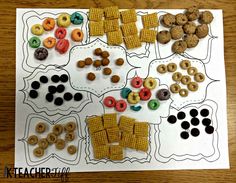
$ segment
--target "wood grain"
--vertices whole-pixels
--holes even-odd
[[[36,179],[9,179],[3,178],[3,168],[5,164],[13,166],[14,160],[14,129],[15,99],[15,36],[16,8],[78,8],[103,7],[113,5],[117,5],[121,8],[153,8],[157,9],[164,8],[174,9],[178,8],[182,9],[196,4],[199,8],[219,9],[223,9],[224,15],[224,42],[227,84],[228,120],[230,160],[231,170],[216,170],[172,171],[150,171],[128,172],[113,172],[91,173],[71,173],[69,176],[69,182],[157,182],[236,182],[236,117],[235,113],[236,109],[236,60],[236,53],[236,0],[193,0],[192,1],[180,0],[176,1],[172,0],[130,0],[126,1],[116,0],[65,0],[57,1],[50,0],[46,1],[32,0],[0,0],[0,57],[0,135],[0,182],[60,182],[59,178],[45,179],[40,180]]]

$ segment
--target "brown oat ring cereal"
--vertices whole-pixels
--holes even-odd
[[[107,67],[108,68],[104,68],[103,70],[103,74],[105,75],[109,75],[113,72],[112,71],[111,69]]]
[[[49,144],[46,138],[43,138],[38,141],[38,146],[43,149],[46,149],[47,148]]]
[[[198,25],[196,29],[196,33],[197,37],[201,39],[202,38],[206,37],[208,35],[209,29],[207,24],[201,24],[203,25]]]
[[[140,34],[140,39],[142,42],[153,43],[154,43],[156,39],[157,31],[153,30],[145,29],[141,29]]]
[[[36,125],[35,130],[37,133],[41,133],[45,132],[46,128],[46,124],[42,122],[40,122]]]
[[[199,42],[199,38],[194,34],[189,34],[185,35],[183,39],[187,44],[187,48],[192,48],[196,47]]]
[[[122,34],[120,30],[116,30],[118,31],[108,32],[107,35],[107,39],[108,45],[121,45],[119,44],[123,43],[123,39]]]
[[[164,27],[169,27],[167,28],[174,26],[175,24],[175,15],[173,15],[169,13],[168,13],[164,15],[163,15],[161,19],[161,22]]]
[[[197,27],[195,23],[193,22],[187,22],[183,27],[184,32],[187,34],[194,34],[196,30],[196,26]]]
[[[44,149],[43,149],[39,147],[38,147],[33,150],[33,154],[37,157],[42,157],[44,154]]]
[[[36,135],[32,135],[28,137],[27,143],[31,145],[36,145],[38,142],[38,137]]]
[[[107,19],[111,19],[109,20],[114,19],[118,19],[120,16],[119,10],[117,6],[112,6],[104,8],[104,12],[106,20]]]
[[[186,15],[182,13],[180,13],[175,16],[176,20],[176,24],[179,25],[183,25],[187,23],[188,21],[188,19]]]
[[[142,18],[143,27],[146,28],[154,28],[158,26],[158,20],[157,13],[154,13],[150,14],[144,15],[140,18]]]
[[[198,89],[198,84],[195,82],[190,82],[187,86],[190,91],[197,91]]]
[[[104,14],[103,9],[99,8],[90,8],[89,11],[89,20],[92,21],[101,21],[103,17]]]
[[[119,14],[121,14],[121,19],[122,23],[127,24],[125,23],[135,22],[137,21],[137,17],[135,9],[131,9],[123,11]]]
[[[47,140],[49,144],[52,144],[56,142],[57,138],[57,136],[53,133],[49,133],[47,136]]]
[[[124,37],[130,36],[133,35],[137,35],[138,34],[138,30],[136,24],[134,22],[130,22],[132,23],[129,23],[121,25],[121,29]]]
[[[179,93],[181,97],[182,96],[183,97],[187,97],[188,95],[188,90],[186,89],[180,89]]]
[[[200,14],[200,13],[197,7],[196,6],[192,6],[194,7],[191,7],[187,9],[186,10],[185,14],[187,17],[189,21],[193,21],[198,19]]]
[[[104,31],[105,33],[110,32],[116,31],[119,30],[119,24],[118,19],[113,19],[115,20],[105,20],[104,23]]]
[[[180,67],[184,70],[189,69],[187,68],[191,67],[191,62],[188,60],[182,60],[180,63]]]
[[[96,60],[93,62],[93,66],[96,67],[96,68],[101,66],[102,64],[101,60]]]
[[[98,56],[100,56],[102,53],[102,49],[101,48],[97,48],[94,50],[94,54]]]
[[[104,34],[104,25],[103,27],[104,22],[102,21],[96,22],[90,21],[89,24],[89,32],[90,36],[103,36]]]
[[[118,58],[115,63],[116,65],[121,66],[124,64],[124,60],[122,58]]]
[[[177,65],[174,63],[169,63],[167,66],[168,73],[169,72],[175,72],[177,69]]]
[[[201,13],[199,18],[199,22],[203,24],[210,24],[213,20],[214,19],[213,14],[209,11],[205,11]]]
[[[175,53],[179,54],[184,52],[187,48],[187,43],[185,41],[181,40],[174,42],[174,44],[172,46],[172,51]]]
[[[62,139],[57,139],[55,146],[57,150],[58,149],[60,150],[64,149],[65,145],[65,141]]]
[[[191,81],[191,77],[190,77],[186,75],[184,75],[183,77],[182,75],[181,82],[182,84],[186,85],[190,83]]]
[[[124,37],[124,41],[127,49],[131,49],[141,47],[141,43],[138,35],[131,35],[133,36]]]
[[[170,30],[171,37],[172,39],[177,40],[183,37],[184,33],[182,26],[173,26]]]
[[[77,151],[77,150],[76,146],[72,145],[71,145],[67,147],[67,152],[72,155],[76,153]]]
[[[85,66],[85,61],[81,60],[77,62],[77,67],[80,68],[84,68]]]
[[[171,35],[169,31],[165,30],[158,32],[157,35],[157,41],[161,43],[162,44],[167,44],[171,39]]]
[[[200,73],[196,73],[194,76],[194,80],[197,82],[202,82],[206,79],[205,78],[204,74]]]
[[[53,126],[53,133],[58,136],[59,135],[63,132],[63,126],[61,124],[57,124]]]
[[[167,66],[165,64],[161,64],[157,67],[157,71],[162,74],[166,73],[167,71]]]
[[[174,93],[179,93],[180,89],[181,89],[180,85],[179,85],[175,83],[171,85],[170,88],[171,92]]]
[[[197,68],[193,67],[189,67],[187,70],[188,74],[190,75],[194,75],[198,72]]]
[[[102,61],[102,66],[106,66],[109,65],[110,61],[108,58],[103,58]]]
[[[70,132],[74,131],[76,127],[76,123],[74,122],[68,122],[65,126],[65,128],[64,126],[65,131]]]
[[[114,83],[118,83],[120,81],[120,77],[117,75],[113,75],[111,78],[111,82]]]
[[[65,135],[65,141],[73,141],[75,139],[75,135],[74,132],[67,132]]]
[[[182,74],[179,72],[175,72],[172,76],[173,81],[178,81],[176,82],[181,81],[182,77]]]
[[[96,75],[94,73],[90,72],[87,74],[87,79],[91,81],[95,80],[96,79]]]
[[[89,57],[85,59],[85,65],[91,65],[93,62],[91,58]]]

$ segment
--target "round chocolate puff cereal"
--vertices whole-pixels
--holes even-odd
[[[62,15],[61,13],[57,19],[57,23],[59,27],[66,27],[70,26],[71,22],[70,19],[70,15],[66,13],[62,13]]]
[[[42,47],[38,48],[37,48],[34,53],[34,57],[38,60],[42,60],[41,61],[46,59],[48,57],[48,53],[47,49],[46,49]]]
[[[100,56],[102,53],[102,49],[101,48],[97,48],[94,50],[94,54],[98,56]]]
[[[168,100],[170,98],[170,94],[169,90],[165,89],[161,89],[159,90],[158,90],[157,94],[157,98],[162,101],[163,100]]]
[[[54,98],[53,94],[49,93],[47,93],[45,97],[45,98],[48,102],[52,102]]]
[[[60,81],[64,83],[68,81],[68,75],[66,74],[62,74],[60,77]]]
[[[83,99],[83,95],[82,94],[78,92],[78,94],[77,92],[74,96],[74,100],[77,101],[81,101]]]
[[[175,40],[179,39],[183,37],[184,33],[182,26],[175,26],[170,29],[171,38]]]
[[[51,81],[55,83],[58,83],[60,81],[60,77],[58,75],[54,75],[51,77]]]
[[[65,86],[61,84],[57,86],[57,91],[58,93],[62,93],[65,89]]]
[[[205,118],[202,120],[202,124],[205,126],[209,126],[211,124],[211,120],[209,118]]]
[[[209,11],[205,11],[201,13],[199,18],[199,22],[202,24],[210,24],[213,20],[214,19],[213,14]]]
[[[111,82],[114,83],[118,83],[120,81],[120,77],[117,75],[113,75],[111,78]]]
[[[38,137],[36,135],[32,135],[28,137],[27,143],[31,145],[36,145],[38,142]]]
[[[56,144],[55,142],[56,149],[62,150],[63,148],[64,150],[65,145],[65,141],[62,139],[57,139]]]
[[[45,132],[46,128],[46,124],[42,122],[40,122],[36,125],[35,130],[37,133],[41,133]]]
[[[73,145],[71,145],[67,147],[67,152],[72,155],[75,154],[77,150],[75,146]]]
[[[208,35],[209,29],[207,24],[201,24],[203,25],[198,25],[196,29],[196,33],[197,37],[201,39],[202,38],[206,37]]]
[[[182,60],[180,63],[180,67],[184,70],[189,69],[187,68],[191,67],[191,62],[188,60]]]
[[[177,119],[174,115],[170,115],[167,119],[168,122],[172,124],[176,123]]]
[[[171,39],[171,35],[169,31],[165,30],[158,32],[157,37],[157,41],[161,43],[162,44],[167,44]]]
[[[69,101],[73,98],[73,95],[71,93],[67,92],[65,94],[64,92],[63,98],[64,100]]]
[[[37,81],[34,81],[31,83],[31,87],[36,90],[39,89],[40,85],[41,84]]]
[[[188,90],[184,89],[180,89],[179,94],[181,95],[179,96],[186,97],[188,96]]]
[[[190,82],[187,86],[190,91],[197,91],[198,89],[198,84],[195,82]]]
[[[181,127],[186,130],[189,129],[190,125],[189,122],[185,121],[184,120],[181,124]]]
[[[192,109],[190,110],[190,114],[192,117],[196,117],[198,114],[198,110],[194,109]]]
[[[182,131],[180,135],[182,139],[188,139],[189,137],[189,133],[187,131],[183,131],[183,133]]]
[[[95,80],[96,77],[94,73],[90,72],[87,74],[87,79],[91,81]]]
[[[52,18],[47,18],[43,21],[42,25],[44,29],[44,30],[49,31],[54,29],[55,25],[55,20]]]
[[[86,64],[85,65],[85,61],[81,60],[77,62],[77,67],[80,68],[84,68]]]
[[[74,132],[69,132],[65,134],[65,141],[73,141],[75,139],[75,135]]]
[[[110,61],[109,59],[105,58],[103,58],[101,64],[103,65],[101,66],[105,66],[109,65]]]
[[[208,134],[212,134],[214,131],[214,127],[212,126],[206,126],[205,128],[205,132]]]
[[[47,140],[49,144],[52,144],[56,142],[57,138],[57,136],[53,133],[49,133],[47,136]]]
[[[193,67],[189,67],[187,70],[187,72],[188,74],[193,76],[194,75],[198,72],[197,68]]]
[[[76,126],[75,122],[68,122],[65,126],[65,128],[64,126],[65,131],[70,132],[74,131],[76,127]]]
[[[100,60],[96,60],[93,62],[93,66],[97,68],[98,66],[99,68],[102,64],[102,62]]]
[[[160,64],[157,68],[157,72],[161,73],[162,74],[166,73],[167,71],[167,66],[164,64]]]
[[[177,41],[176,40],[172,46],[172,51],[175,53],[179,54],[184,52],[187,48],[187,43],[185,41],[181,40]]]
[[[48,87],[48,92],[52,94],[56,93],[56,89],[57,89],[55,86],[51,85]]]
[[[39,38],[35,36],[33,38],[32,36],[28,42],[30,47],[33,48],[38,48],[40,46],[41,42]]]
[[[200,112],[201,116],[206,117],[209,115],[209,110],[207,109],[202,109]]]
[[[181,89],[180,85],[179,85],[175,83],[173,84],[171,84],[170,89],[172,93],[179,93],[180,89]]]
[[[105,51],[104,50],[101,54],[102,58],[106,58],[110,56],[109,52]]]
[[[176,23],[178,25],[183,25],[187,23],[188,21],[188,19],[186,15],[182,13],[178,13],[180,14],[175,15]]]
[[[53,126],[53,132],[56,136],[60,135],[63,131],[63,126],[61,124],[57,124]]]
[[[197,27],[195,23],[193,22],[187,22],[183,27],[184,32],[187,34],[194,34],[196,30],[196,26]]]
[[[39,147],[38,147],[33,150],[33,154],[37,157],[42,157],[44,154],[44,149],[43,149]]]
[[[200,15],[200,13],[197,7],[196,6],[192,6],[194,7],[191,7],[187,9],[186,10],[185,14],[187,17],[189,21],[193,21],[198,19]]]
[[[169,72],[175,72],[177,69],[177,65],[174,63],[169,63],[167,66],[168,73]]]
[[[182,75],[181,82],[182,84],[186,85],[190,83],[191,81],[191,77],[186,75],[184,75],[183,77]]]
[[[124,60],[122,58],[118,58],[115,63],[116,65],[121,66],[124,64]]]
[[[178,111],[177,117],[179,120],[183,120],[186,116],[186,114],[184,112],[180,111],[179,113]]]
[[[183,75],[179,72],[175,72],[172,76],[173,81],[177,81],[177,82],[181,80],[182,76]]]
[[[103,70],[103,74],[106,75],[110,75],[112,72],[113,71],[109,68],[104,68]]]
[[[187,44],[187,48],[192,48],[196,47],[199,42],[199,38],[194,34],[188,34],[186,35],[185,35],[183,39],[184,39]]]
[[[46,83],[48,82],[48,78],[45,76],[41,76],[39,80],[40,80],[40,82],[45,84]]]
[[[200,122],[199,119],[194,117],[194,118],[191,119],[191,123],[194,127],[195,126],[199,125]]]
[[[43,149],[46,149],[48,146],[48,142],[46,138],[43,138],[38,141],[38,146]]]
[[[85,65],[91,65],[93,62],[91,58],[89,57],[85,59]]]
[[[199,136],[200,132],[197,128],[193,128],[191,131],[191,135],[194,137],[195,137]]]
[[[163,15],[161,19],[161,22],[164,27],[169,27],[167,28],[174,26],[175,24],[175,16],[169,13],[168,13],[164,15]]]
[[[205,78],[204,74],[203,74],[199,72],[200,73],[196,73],[194,76],[194,80],[197,82],[202,82],[206,79]]]
[[[55,97],[54,103],[55,105],[60,106],[63,104],[63,99],[61,97],[57,97],[56,99]]]

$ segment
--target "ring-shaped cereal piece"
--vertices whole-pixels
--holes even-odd
[[[38,137],[36,135],[32,135],[28,137],[27,143],[31,145],[36,145],[38,142]]]
[[[160,104],[160,103],[157,99],[153,99],[149,101],[148,104],[149,109],[153,110],[157,110],[159,108]]]
[[[180,89],[179,93],[181,97],[182,96],[183,97],[187,97],[188,95],[188,90],[186,89]]]
[[[62,54],[66,53],[69,47],[69,41],[66,39],[60,39],[56,44],[56,50],[61,54]]]
[[[194,76],[194,80],[197,82],[202,82],[206,79],[205,78],[204,74],[203,74],[199,72],[200,73],[196,73]]]
[[[53,133],[58,136],[59,135],[63,132],[63,126],[60,124],[55,124],[57,125],[53,126]]]
[[[116,102],[115,98],[111,96],[107,96],[104,100],[103,102],[105,106],[110,108],[115,107],[116,103]]]
[[[33,154],[37,157],[42,157],[44,154],[44,149],[43,149],[39,147],[38,147],[33,150]]]
[[[54,47],[56,44],[56,39],[53,37],[49,37],[43,40],[43,44],[46,48],[50,48],[49,49]]]
[[[173,81],[177,81],[177,82],[181,80],[182,76],[183,75],[179,72],[175,72],[172,76]]]
[[[126,101],[122,100],[118,100],[116,103],[115,109],[119,112],[122,112],[126,110],[127,106],[127,105]]]
[[[49,144],[52,144],[56,142],[57,138],[57,136],[53,133],[49,133],[47,136],[47,140]]]
[[[63,148],[64,150],[65,145],[65,141],[62,139],[57,139],[56,144],[55,143],[56,149],[62,150]]]
[[[55,31],[55,37],[58,39],[64,39],[67,33],[66,29],[62,27],[58,27]]]
[[[31,29],[31,33],[35,35],[39,35],[38,36],[43,34],[44,33],[44,29],[42,25],[38,24],[36,24],[32,26]]]
[[[67,147],[67,152],[72,155],[76,153],[77,150],[76,147],[77,146],[71,145]]]
[[[39,38],[35,36],[34,36],[30,38],[28,42],[29,42],[29,46],[32,48],[38,48],[40,46],[41,42]]]
[[[70,132],[74,131],[76,127],[76,123],[74,122],[68,122],[65,126],[65,128],[64,126],[65,131]]]
[[[167,66],[168,73],[169,72],[175,72],[177,69],[177,65],[174,63],[169,63]]]
[[[184,70],[189,69],[187,68],[191,67],[191,62],[188,60],[182,60],[180,63],[180,67]]]
[[[129,94],[130,92],[131,94],[132,90],[128,88],[123,88],[121,91],[121,97],[125,99],[127,99]]]
[[[190,75],[194,75],[198,72],[197,68],[193,67],[189,67],[187,70],[188,74]]]
[[[127,101],[128,99],[128,103],[133,104],[137,104],[140,100],[140,98],[139,93],[135,92],[130,92],[132,93],[129,93],[128,97]]]
[[[82,41],[84,36],[83,32],[79,29],[74,29],[71,33],[71,37],[73,41],[77,42],[81,42]]]
[[[164,100],[168,100],[170,97],[170,91],[167,89],[162,89],[158,90],[157,94],[157,98],[162,101]]]
[[[149,100],[150,99],[152,94],[150,90],[150,89],[144,87],[144,88],[141,89],[139,93],[140,99],[144,101]]]
[[[47,18],[43,21],[42,25],[44,29],[44,30],[49,31],[54,29],[55,25],[55,20],[52,18]]]
[[[57,23],[59,27],[66,27],[70,26],[71,22],[70,19],[70,15],[66,13],[62,13],[62,15],[61,13],[57,19]]]
[[[157,72],[161,73],[162,74],[166,73],[167,71],[167,66],[164,64],[160,64],[157,68]]]
[[[155,88],[157,84],[157,82],[154,78],[150,77],[149,77],[145,79],[143,83],[143,86],[151,90]]]
[[[48,56],[48,50],[46,48],[40,47],[36,49],[34,53],[34,56],[36,59],[41,61],[46,59]]]
[[[198,89],[198,84],[195,82],[190,82],[187,86],[190,91],[197,91]]]
[[[142,106],[130,106],[130,109],[134,111],[140,111],[142,108]]]
[[[38,141],[38,146],[43,149],[46,149],[48,146],[48,142],[46,138],[43,138]]]
[[[65,134],[65,141],[73,141],[75,139],[75,135],[74,132],[69,132]]]
[[[174,93],[179,93],[180,89],[181,89],[180,85],[179,85],[175,83],[171,85],[170,88],[171,92]]]
[[[134,88],[140,88],[142,86],[143,82],[141,78],[137,76],[133,78],[132,77],[131,84]]]
[[[191,77],[190,77],[186,75],[184,75],[183,77],[182,75],[181,82],[182,84],[186,85],[190,83],[191,81]]]
[[[72,24],[77,25],[84,23],[83,22],[83,17],[79,12],[75,12],[71,15],[70,19]]]
[[[35,130],[37,133],[41,133],[45,132],[46,128],[46,124],[42,122],[40,122],[36,125]]]

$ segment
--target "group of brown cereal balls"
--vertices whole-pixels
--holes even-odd
[[[86,66],[92,65],[97,68],[102,66],[106,67],[104,69],[103,67],[103,73],[104,75],[108,75],[112,74],[112,69],[108,67],[107,67],[104,66],[108,66],[110,63],[109,57],[110,55],[108,51],[102,51],[102,49],[100,48],[96,48],[94,51],[94,55],[99,56],[101,56],[102,59],[100,60],[96,60],[94,61],[89,57],[84,60],[81,60],[77,62],[77,67],[82,68],[83,68]],[[92,81],[96,79],[96,75],[92,72],[89,72],[87,75],[87,79],[91,81]],[[111,78],[111,82],[116,83],[118,83],[120,79],[121,78],[117,75],[113,75]],[[124,60],[122,58],[118,58],[115,62],[116,65],[121,66],[124,64]]]
[[[161,44],[165,44],[169,42],[171,39],[176,40],[173,44],[172,47],[172,51],[179,54],[184,52],[187,48],[191,48],[196,47],[200,39],[204,38],[208,35],[209,29],[207,24],[211,23],[214,17],[210,11],[206,11],[200,12],[196,6],[186,9],[185,13],[181,13],[174,15],[168,13],[162,16],[160,21],[163,26],[168,28],[171,30],[163,30],[157,33],[157,41],[161,43]],[[197,25],[196,25],[193,21],[197,20],[201,24]]]

